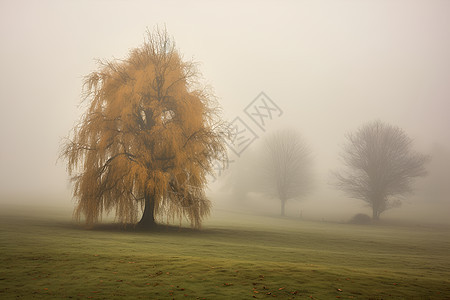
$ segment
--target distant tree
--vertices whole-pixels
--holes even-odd
[[[270,196],[278,198],[281,204],[281,216],[285,216],[285,208],[286,202],[290,199],[299,198],[309,192],[312,186],[312,157],[309,149],[299,133],[294,130],[280,130],[267,137],[264,142],[261,164],[262,171],[261,174],[262,178],[260,185],[261,190]]]
[[[450,150],[444,145],[436,143],[432,146],[431,153],[432,161],[428,167],[429,173],[426,180],[424,180],[422,187],[423,196],[430,200],[428,201],[439,203],[450,203]]]
[[[258,148],[255,143],[245,150],[245,152],[237,159],[233,160],[223,178],[222,192],[229,194],[232,199],[238,203],[245,201],[245,200],[250,192],[256,192],[260,190],[261,186],[258,180],[259,179],[256,173],[260,162],[258,159]]]
[[[205,196],[204,189],[207,182],[206,176],[213,171],[213,160],[224,160],[226,153],[224,138],[227,134],[227,128],[218,116],[218,108],[214,99],[198,82],[199,75],[193,62],[184,61],[166,31],[158,29],[147,33],[147,38],[141,47],[133,49],[126,59],[100,62],[98,71],[87,76],[84,83],[85,98],[89,107],[78,125],[74,127],[72,135],[63,146],[62,155],[67,160],[68,172],[73,176],[74,196],[77,200],[75,214],[79,221],[83,215],[88,225],[98,222],[103,212],[115,210],[116,218],[123,223],[137,223],[139,213],[143,210],[139,225],[146,227],[155,226],[155,216],[164,216],[168,218],[187,218],[193,227],[200,227],[202,219],[209,214],[211,203]]]
[[[412,151],[412,140],[406,135],[402,129],[377,121],[363,125],[354,133],[347,134],[347,142],[341,157],[345,167],[341,172],[336,173],[339,188],[347,192],[350,196],[365,201],[372,207],[374,220],[378,220],[382,212],[393,207],[400,205],[400,197],[412,191],[412,183],[414,178],[426,175],[425,164],[429,161],[429,157]]]

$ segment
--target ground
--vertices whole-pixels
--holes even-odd
[[[139,299],[322,299],[450,299],[450,227],[386,225],[357,225],[304,221],[296,219],[256,216],[220,211],[215,213],[200,231],[184,228],[162,227],[152,232],[138,231],[130,227],[122,229],[114,225],[105,224],[93,230],[87,230],[73,222],[68,214],[55,210],[46,212],[0,209],[0,299],[34,298],[57,299],[121,299],[125,297]]]

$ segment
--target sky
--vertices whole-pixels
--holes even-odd
[[[239,116],[252,127],[243,110],[263,91],[284,112],[263,130],[254,129],[259,138],[276,128],[289,127],[298,129],[311,146],[316,158],[317,171],[324,179],[330,170],[339,166],[338,154],[347,134],[366,122],[378,119],[399,126],[414,139],[417,149],[427,153],[436,142],[450,148],[450,1],[424,0],[389,0],[367,1],[363,0],[265,1],[123,1],[115,0],[65,1],[0,0],[0,195],[29,194],[60,198],[64,202],[70,202],[70,187],[64,161],[58,161],[60,146],[80,117],[85,106],[80,105],[83,77],[96,70],[96,59],[125,58],[130,50],[142,44],[147,29],[153,30],[155,26],[166,27],[185,59],[199,62],[204,81],[213,88],[223,109],[223,117],[230,121]]]

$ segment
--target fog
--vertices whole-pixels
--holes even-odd
[[[16,1],[2,0],[0,4],[0,142],[0,202],[7,203],[72,206],[71,189],[63,161],[57,161],[61,142],[80,117],[85,106],[80,105],[83,77],[96,69],[95,59],[124,58],[130,49],[141,45],[147,28],[165,26],[186,58],[198,61],[206,83],[212,86],[223,109],[223,117],[232,122],[237,116],[254,131],[255,141],[237,155],[230,150],[230,168],[218,173],[208,192],[216,208],[267,214],[279,214],[279,203],[253,193],[238,201],[225,186],[230,172],[245,160],[265,136],[279,128],[296,128],[309,144],[314,160],[315,190],[298,201],[289,201],[286,208],[288,216],[319,220],[344,221],[359,212],[370,214],[370,210],[363,202],[352,199],[332,186],[330,172],[342,166],[338,159],[346,135],[367,121],[380,120],[400,127],[414,140],[415,150],[434,156],[427,178],[417,180],[416,193],[405,198],[402,207],[387,211],[382,218],[446,222],[450,211],[450,191],[444,188],[450,181],[450,116],[450,1],[387,0],[383,1],[227,1]],[[262,92],[279,109],[272,119],[260,127],[246,113],[246,109]]]

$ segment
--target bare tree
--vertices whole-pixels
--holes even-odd
[[[363,200],[372,207],[374,220],[378,220],[381,213],[388,209],[400,205],[401,197],[411,192],[414,178],[426,175],[425,164],[429,161],[429,157],[412,151],[412,139],[408,137],[402,129],[379,121],[375,121],[364,125],[355,132],[347,135],[347,142],[341,155],[345,168],[340,172],[336,173],[339,188],[345,191],[354,198]]]
[[[426,180],[424,180],[422,187],[422,196],[427,198],[431,202],[440,203],[442,204],[446,202],[450,204],[450,187],[449,183],[450,175],[450,150],[442,144],[435,143],[431,150],[432,161],[428,167],[429,175]]]
[[[285,216],[285,207],[287,200],[303,196],[310,191],[312,184],[312,174],[311,170],[312,160],[311,153],[309,149],[299,133],[294,130],[279,130],[264,140],[264,150],[262,163],[263,173],[262,171],[263,180],[261,180],[262,190],[267,194],[278,198],[281,203],[281,216]]]

